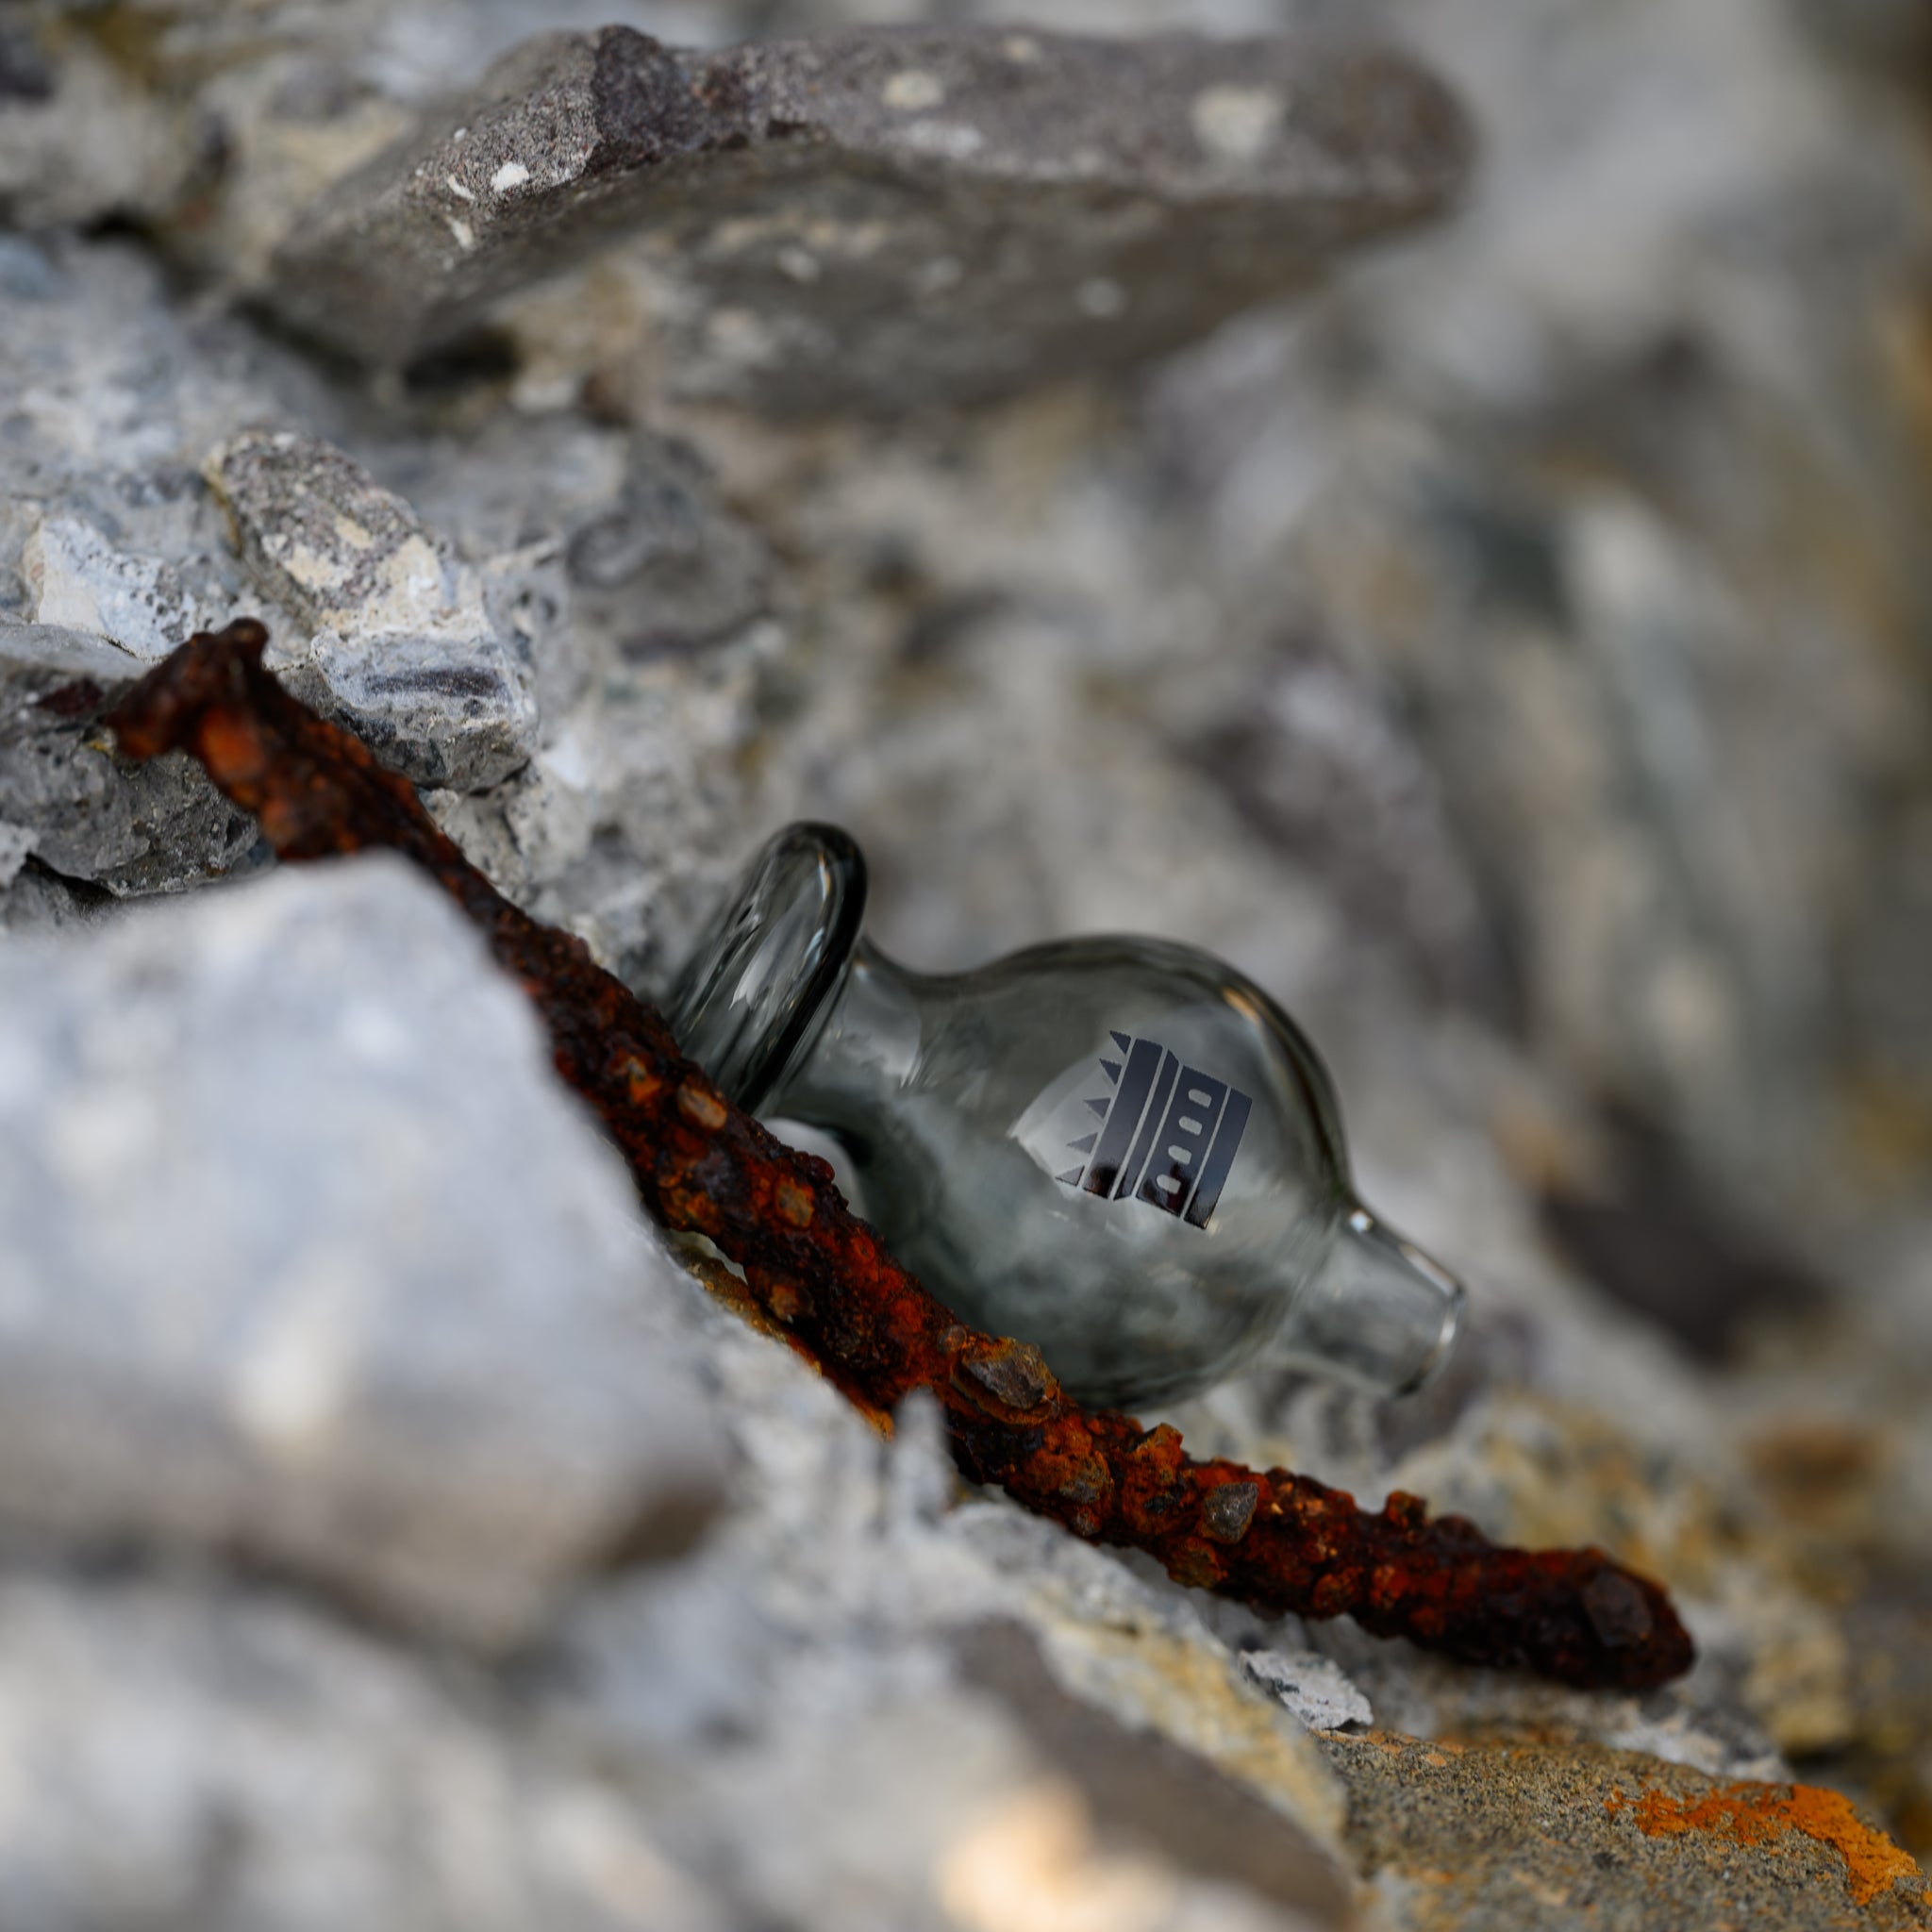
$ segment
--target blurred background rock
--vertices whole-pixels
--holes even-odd
[[[1610,1795],[1791,1777],[1850,1795],[1908,1852],[1932,1850],[1932,15],[1916,0],[1415,0],[535,6],[534,0],[15,4],[0,14],[0,1923],[38,1926],[1264,1926],[1923,1923],[1923,1894],[1866,1826],[1644,1835]],[[427,784],[439,817],[511,895],[657,988],[735,864],[782,818],[834,817],[868,849],[881,942],[934,970],[1077,930],[1166,932],[1224,953],[1298,1013],[1337,1074],[1366,1191],[1471,1280],[1476,1321],[1444,1383],[1407,1405],[1257,1378],[1175,1413],[1194,1448],[1307,1470],[1374,1501],[1399,1484],[1508,1540],[1603,1542],[1672,1584],[1704,1651],[1685,1684],[1642,1699],[1565,1693],[1208,1602],[954,1488],[926,1418],[884,1446],[786,1354],[733,1326],[668,1262],[465,934],[380,865],[266,881],[253,829],[188,772],[121,769],[93,724],[99,704],[192,627],[263,614],[283,673]],[[660,162],[647,56],[615,25],[686,47],[720,106]],[[1269,45],[1064,57],[1054,33],[1269,39]]]

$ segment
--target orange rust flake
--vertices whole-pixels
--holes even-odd
[[[621,1069],[625,1087],[625,1096],[633,1106],[649,1106],[661,1091],[662,1082],[644,1062],[633,1055],[625,1057]]]
[[[811,1189],[788,1177],[780,1181],[774,1191],[774,1199],[778,1213],[790,1225],[802,1228],[811,1224],[814,1208],[814,1194]]]
[[[1197,1540],[1189,1540],[1177,1545],[1168,1559],[1169,1573],[1175,1580],[1190,1588],[1211,1589],[1225,1574],[1225,1565],[1210,1545]]]
[[[1605,1803],[1611,1813],[1628,1810],[1639,1829],[1651,1837],[1680,1837],[1695,1831],[1714,1832],[1747,1846],[1768,1843],[1792,1831],[1837,1850],[1845,1863],[1848,1888],[1855,1903],[1863,1906],[1898,1880],[1920,1875],[1919,1863],[1884,1834],[1863,1824],[1843,1794],[1822,1788],[1740,1782],[1694,1799],[1679,1799],[1658,1789],[1646,1790],[1633,1803],[1618,1789]]]
[[[717,1096],[695,1083],[687,1081],[680,1086],[677,1092],[678,1109],[701,1126],[715,1132],[724,1126],[728,1117],[724,1105]]]
[[[207,715],[201,726],[202,743],[208,758],[219,761],[241,782],[259,777],[267,767],[267,750],[252,719],[245,714],[225,708],[214,708]]]

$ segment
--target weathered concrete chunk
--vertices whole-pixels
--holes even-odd
[[[708,1408],[682,1372],[672,1303],[686,1285],[641,1227],[621,1165],[551,1076],[527,1003],[491,968],[454,907],[395,859],[373,859],[297,873],[134,915],[70,940],[16,939],[0,953],[0,1524],[74,1543],[240,1549],[431,1629],[489,1645],[527,1636],[584,1573],[613,1558],[679,1549],[715,1503],[721,1460]]]
[[[1179,36],[1117,43],[1009,30],[856,32],[814,42],[763,42],[710,55],[675,52],[626,27],[540,37],[500,62],[473,97],[342,182],[298,220],[276,258],[275,298],[305,328],[368,359],[397,362],[473,324],[494,301],[627,232],[641,238],[676,388],[788,408],[898,408],[1000,392],[1070,371],[1123,364],[1196,337],[1242,307],[1302,286],[1351,246],[1441,210],[1463,180],[1472,143],[1452,97],[1411,60],[1378,46],[1307,36],[1222,42]]]
[[[197,766],[179,757],[138,767],[118,758],[99,718],[146,668],[141,658],[99,638],[53,625],[13,624],[0,618],[0,824],[11,828],[16,867],[30,855],[67,878],[95,883],[122,895],[165,891],[245,868],[256,861],[261,842],[254,822],[220,797]]]
[[[386,761],[418,782],[466,791],[488,787],[527,762],[537,741],[538,712],[531,664],[491,628],[481,574],[448,558],[403,499],[384,489],[356,461],[325,441],[292,432],[248,431],[218,445],[207,458],[204,475],[231,517],[244,560],[263,589],[313,629],[306,661],[325,690],[324,701]]]

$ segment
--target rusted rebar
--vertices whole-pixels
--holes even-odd
[[[499,894],[432,822],[406,780],[377,764],[364,744],[294,700],[263,667],[264,627],[243,619],[216,634],[200,633],[148,674],[109,718],[124,755],[139,759],[185,749],[231,800],[255,814],[278,855],[295,861],[379,847],[402,852],[441,884],[484,932],[499,962],[521,981],[547,1024],[559,1074],[593,1107],[628,1161],[644,1205],[668,1228],[701,1233],[743,1269],[750,1292],[768,1316],[861,1409],[883,1422],[914,1389],[938,1397],[959,1469],[1089,1540],[1147,1550],[1179,1581],[1241,1599],[1266,1613],[1349,1614],[1374,1633],[1402,1637],[1469,1662],[1527,1668],[1578,1686],[1652,1687],[1682,1673],[1692,1646],[1662,1589],[1593,1548],[1530,1552],[1493,1545],[1463,1517],[1430,1518],[1420,1499],[1397,1492],[1374,1514],[1344,1493],[1292,1473],[1189,1458],[1174,1429],[1081,1408],[1063,1393],[1036,1347],[967,1328],[897,1263],[837,1192],[825,1163],[781,1144],[681,1054],[662,1017],[594,963],[581,941],[534,922]]]

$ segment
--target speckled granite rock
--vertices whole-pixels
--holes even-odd
[[[1472,1924],[1507,1932],[1574,1923],[1629,1932],[1688,1918],[1710,1926],[1813,1928],[1920,1927],[1932,1919],[1918,1865],[1837,1793],[1801,1785],[1722,1781],[1632,1753],[1471,1747],[1374,1736],[1328,1741],[1328,1755],[1350,1791],[1350,1838],[1377,1905],[1391,1920],[1422,1932]]]
[[[0,1247],[7,1254],[5,1345],[0,1365],[0,1523],[70,1547],[242,1549],[392,1615],[492,1645],[530,1635],[575,1581],[616,1553],[680,1547],[715,1504],[719,1460],[709,1421],[648,1300],[680,1289],[635,1224],[627,1179],[547,1076],[532,1016],[442,897],[394,861],[377,858],[261,883],[130,920],[86,941],[12,941],[0,954]]]
[[[210,489],[230,518],[244,562],[264,592],[295,615],[309,635],[305,646],[285,640],[281,654],[321,681],[325,709],[350,725],[384,761],[419,783],[466,791],[486,789],[526,763],[537,741],[538,717],[532,663],[491,627],[481,575],[441,551],[406,503],[333,445],[292,432],[246,432],[211,449],[203,465]]]
[[[327,341],[376,360],[399,361],[482,317],[492,300],[554,272],[628,230],[641,234],[675,389],[795,409],[902,408],[1005,391],[1072,371],[1125,364],[1200,335],[1241,307],[1303,287],[1352,245],[1440,211],[1461,184],[1469,133],[1449,96],[1402,57],[1367,45],[1303,38],[1227,43],[1182,38],[1110,43],[1024,32],[863,34],[807,42],[758,42],[719,55],[680,55],[625,27],[537,41],[501,61],[475,94],[339,185],[299,219],[273,262],[272,297],[286,315]]]

